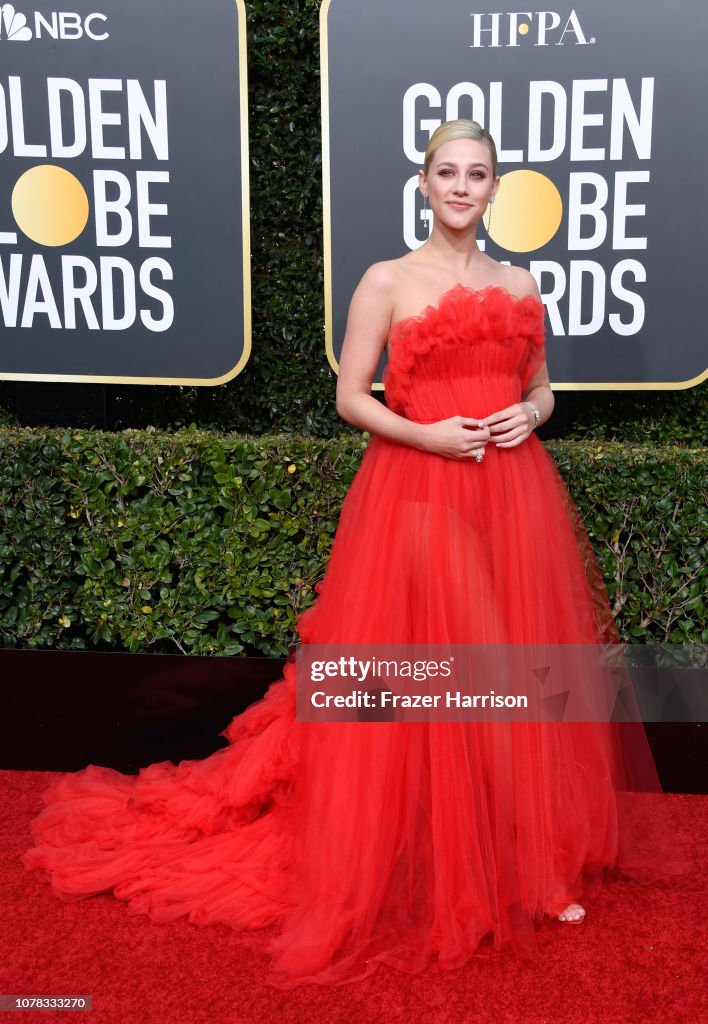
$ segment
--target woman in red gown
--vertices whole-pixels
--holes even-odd
[[[96,765],[61,777],[45,796],[47,806],[32,825],[35,846],[23,856],[27,868],[42,870],[63,899],[110,892],[159,923],[185,915],[197,925],[220,922],[239,929],[278,925],[268,982],[283,989],[306,982],[334,984],[365,977],[383,963],[407,972],[421,972],[434,956],[443,967],[460,967],[474,955],[507,946],[527,957],[537,954],[536,930],[544,916],[578,924],[586,914],[579,901],[619,872],[644,880],[681,870],[662,813],[661,792],[642,726],[589,722],[305,722],[296,717],[295,663],[292,650],[282,678],[225,730],[229,745],[202,761],[152,764],[133,777]],[[319,599],[297,622],[302,644],[603,644],[619,642],[596,562],[572,501],[534,429],[554,408],[544,354],[544,310],[532,275],[489,259],[477,246],[476,227],[500,186],[493,140],[473,121],[454,121],[439,127],[430,140],[419,185],[435,217],[432,232],[420,249],[367,270],[352,300],[336,392],[340,415],[373,435],[345,501]],[[369,393],[382,348],[387,347],[386,408]]]

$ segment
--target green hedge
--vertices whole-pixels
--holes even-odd
[[[335,440],[265,436],[258,438],[184,430],[171,434],[132,431],[121,433],[35,430],[0,427],[0,645],[14,647],[279,655],[295,640],[294,619],[315,597],[314,585],[323,574],[343,497],[357,469],[366,438],[345,435]],[[592,443],[555,442],[547,444],[578,505],[598,555],[623,638],[708,642],[705,620],[707,510],[705,452]]]
[[[634,444],[677,445],[696,448],[704,447],[708,433],[708,381],[691,389],[675,391],[637,392],[570,392],[567,397],[570,415],[569,430],[565,436],[569,439],[617,440]]]

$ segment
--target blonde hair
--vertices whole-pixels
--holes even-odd
[[[448,142],[459,139],[471,139],[486,144],[490,152],[492,160],[492,177],[496,177],[497,167],[497,153],[494,141],[490,133],[478,123],[470,119],[458,119],[442,123],[433,133],[426,148],[423,170],[427,177],[432,158],[439,147]]]

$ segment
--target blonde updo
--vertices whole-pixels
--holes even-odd
[[[432,158],[439,147],[448,142],[460,139],[469,139],[482,142],[488,147],[492,160],[492,177],[496,177],[497,169],[497,153],[494,141],[490,133],[478,123],[470,119],[456,119],[441,124],[433,133],[426,148],[423,170],[427,177]]]

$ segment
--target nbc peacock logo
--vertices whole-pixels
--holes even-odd
[[[26,16],[22,13],[17,11],[13,5],[9,4],[0,5],[0,38],[4,38],[10,41],[28,41],[34,38],[32,31],[28,25]]]
[[[0,4],[0,41],[27,41],[47,38],[58,41],[69,41],[87,38],[95,42],[101,42],[109,38],[109,33],[105,30],[108,16],[99,12],[94,12],[84,16],[72,11],[32,12],[27,15],[15,8],[12,3]]]

